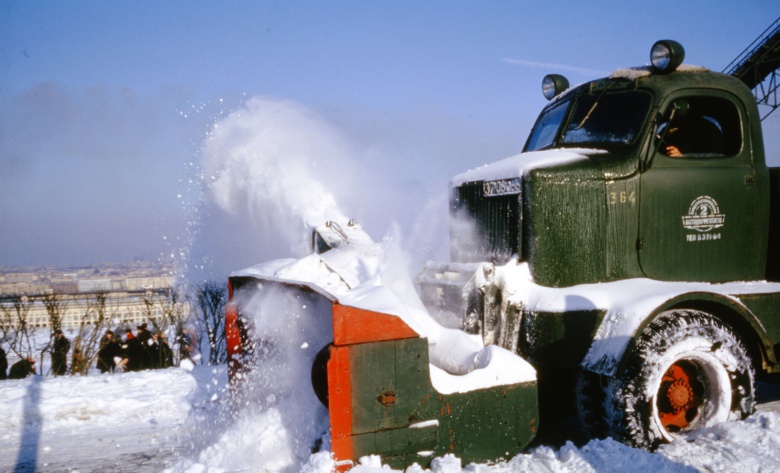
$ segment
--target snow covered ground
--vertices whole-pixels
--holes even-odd
[[[327,473],[333,465],[327,452],[310,454],[308,445],[301,445],[300,432],[311,435],[312,429],[302,428],[298,407],[284,399],[263,397],[256,404],[265,407],[245,410],[235,422],[227,411],[226,371],[224,367],[196,366],[190,370],[178,368],[143,372],[54,378],[37,377],[0,382],[0,471],[31,472],[108,472],[113,471],[189,473],[222,472],[286,472]],[[436,459],[430,470],[437,473],[477,472],[492,473],[525,472],[680,472],[780,472],[780,386],[760,385],[759,392],[761,402],[758,412],[744,421],[724,423],[698,433],[692,441],[678,441],[651,453],[627,447],[611,440],[595,440],[578,447],[569,442],[559,447],[541,446],[498,465],[461,465],[460,459],[449,457]],[[374,459],[367,459],[351,471],[358,473],[389,473],[389,469]],[[410,466],[409,473],[423,470]]]
[[[0,471],[159,471],[166,460],[188,449],[195,440],[190,440],[190,426],[196,426],[204,432],[204,419],[216,416],[218,403],[213,403],[225,384],[224,369],[213,370],[200,366],[193,370],[174,369],[104,375],[53,377],[34,376],[23,380],[0,381]]]

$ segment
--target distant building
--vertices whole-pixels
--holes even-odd
[[[65,294],[59,295],[61,303],[57,314],[62,328],[70,328],[95,324],[103,317],[103,325],[112,327],[121,326],[130,326],[144,322],[158,321],[164,318],[167,310],[171,311],[167,291],[158,292],[130,293],[107,293],[104,304],[99,303],[98,293],[88,294]],[[6,328],[15,328],[19,323],[19,317],[22,316],[31,327],[48,328],[51,324],[51,316],[42,298],[34,298],[31,304],[24,305],[21,311],[14,306],[8,296],[0,300],[0,323]],[[178,309],[185,310],[185,306]]]
[[[61,269],[44,267],[31,269],[25,268],[0,268],[0,324],[6,328],[18,326],[20,316],[33,327],[50,327],[52,316],[43,301],[54,294],[59,302],[56,309],[62,328],[78,327],[82,325],[93,325],[103,316],[105,325],[111,327],[126,326],[163,319],[173,308],[169,296],[173,290],[174,281],[171,268],[160,264],[139,262],[128,264],[113,264],[105,263],[94,267]],[[188,311],[189,307],[180,304],[175,310]]]
[[[77,288],[79,293],[108,292],[112,290],[112,281],[109,279],[88,279],[86,280],[79,280],[77,283]]]

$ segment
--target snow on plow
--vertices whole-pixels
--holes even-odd
[[[316,253],[302,259],[278,261],[245,270],[230,276],[230,303],[226,314],[231,385],[240,405],[252,404],[252,384],[275,356],[284,359],[284,369],[297,372],[301,391],[308,391],[310,399],[316,395],[328,409],[329,447],[340,470],[348,469],[362,457],[375,454],[392,467],[404,467],[416,463],[427,467],[433,458],[452,452],[466,462],[489,462],[513,457],[530,443],[537,429],[537,391],[535,370],[520,357],[495,345],[483,347],[479,339],[459,330],[446,328],[434,321],[413,293],[411,281],[389,277],[382,273],[381,249],[354,223],[343,228],[334,224],[317,228],[313,241]],[[301,370],[311,374],[311,384],[300,381]],[[292,347],[286,355],[281,345]]]

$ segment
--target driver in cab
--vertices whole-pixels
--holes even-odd
[[[663,130],[662,135],[664,135],[662,148],[667,156],[678,158],[691,154],[714,155],[723,155],[724,145],[723,133],[714,120],[698,114],[689,112],[689,107],[686,101],[675,101],[670,120],[664,126],[668,126],[668,130]]]

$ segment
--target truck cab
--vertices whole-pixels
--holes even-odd
[[[766,278],[770,189],[757,106],[748,88],[738,79],[695,66],[681,66],[665,73],[650,67],[616,70],[610,77],[559,90],[547,88],[551,101],[540,114],[514,167],[499,164],[506,172],[497,171],[489,180],[478,180],[490,166],[455,177],[453,184],[453,221],[471,221],[480,243],[463,251],[454,232],[453,257],[456,261],[481,261],[512,257],[528,263],[537,283],[557,287],[641,277],[667,281],[698,281],[715,282],[761,280]],[[489,192],[503,182],[515,182],[514,191]],[[560,162],[561,152],[575,153],[580,157]],[[559,76],[547,76],[545,84],[564,80]],[[499,227],[491,212],[505,219]]]

